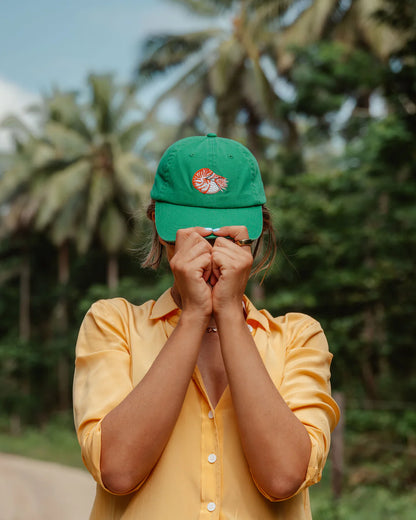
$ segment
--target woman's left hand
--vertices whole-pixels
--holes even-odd
[[[212,252],[212,272],[217,281],[213,287],[212,296],[212,302],[214,314],[230,311],[234,312],[242,309],[242,301],[253,262],[253,258],[250,246],[239,246],[234,241],[249,238],[246,226],[227,226],[214,231],[215,235],[218,237],[215,241]]]

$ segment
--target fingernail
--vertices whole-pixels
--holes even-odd
[[[205,227],[204,229],[208,231],[215,231],[213,229],[209,227]]]
[[[216,232],[220,230],[222,228],[216,228],[211,230],[214,232]]]

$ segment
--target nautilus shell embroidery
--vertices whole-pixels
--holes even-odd
[[[213,194],[225,190],[228,184],[228,180],[224,177],[218,175],[214,173],[211,169],[207,168],[202,168],[195,173],[192,180],[192,183],[195,188],[202,193],[207,194]]]

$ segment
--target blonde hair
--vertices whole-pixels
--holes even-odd
[[[253,252],[254,261],[251,276],[253,276],[263,271],[265,271],[261,281],[262,282],[273,264],[277,250],[277,246],[275,232],[273,227],[271,215],[267,207],[262,205],[263,225],[261,236],[256,240]],[[150,268],[155,270],[159,267],[164,255],[164,247],[160,242],[154,221],[155,201],[151,200],[146,210],[146,216],[152,223],[152,234],[150,248],[145,253],[145,257],[141,264],[142,268]]]

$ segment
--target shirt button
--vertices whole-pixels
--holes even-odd
[[[213,512],[216,508],[216,504],[213,502],[209,502],[207,506],[207,510],[211,512]]]
[[[212,419],[214,418],[214,412],[211,410],[209,410],[208,415],[209,418]]]
[[[214,453],[210,453],[212,454],[209,454],[208,458],[208,462],[212,464],[212,463],[216,462],[217,458],[215,454]]]

